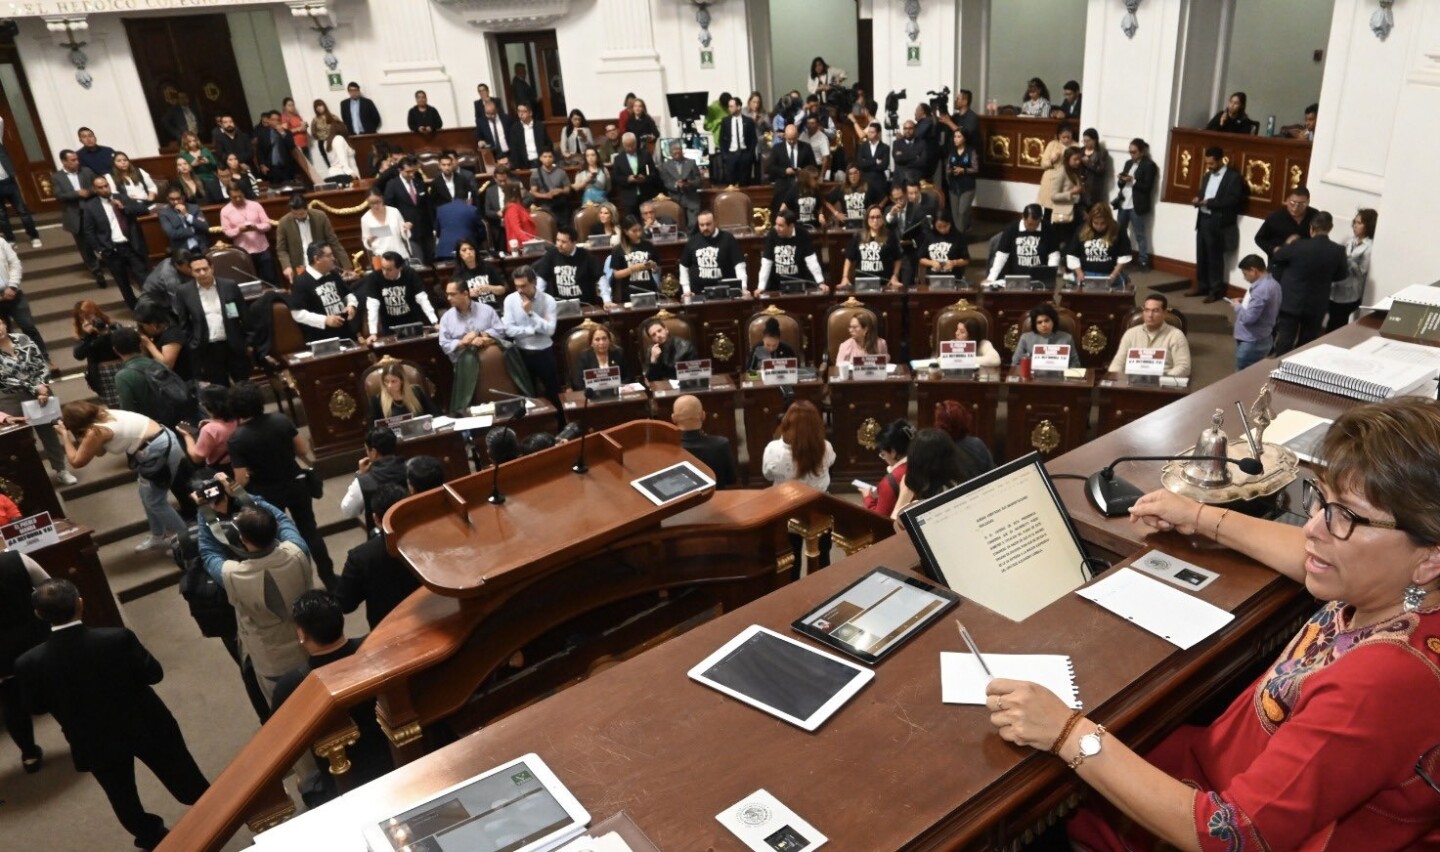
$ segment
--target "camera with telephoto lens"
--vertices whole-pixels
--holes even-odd
[[[835,114],[843,116],[851,111],[857,99],[855,86],[833,83],[825,94],[823,103],[835,110]]]
[[[944,115],[948,114],[949,110],[951,90],[949,86],[946,86],[939,91],[927,91],[926,93],[929,98],[928,103],[933,113]]]

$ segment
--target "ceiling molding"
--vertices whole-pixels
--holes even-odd
[[[432,0],[438,5],[463,15],[467,23],[478,28],[494,32],[520,31],[550,26],[570,12],[571,0]]]

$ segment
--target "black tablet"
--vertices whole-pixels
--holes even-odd
[[[793,629],[868,664],[874,665],[958,602],[960,597],[950,590],[923,579],[902,575],[882,566],[857,581],[808,614],[792,623]]]

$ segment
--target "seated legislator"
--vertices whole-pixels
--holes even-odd
[[[655,247],[645,236],[645,229],[642,223],[633,216],[625,216],[619,244],[612,250],[609,263],[610,275],[599,283],[607,307],[628,301],[631,293],[637,292],[653,293],[657,291],[659,268]]]
[[[876,486],[861,488],[864,505],[869,509],[884,517],[892,517],[908,465],[907,453],[916,429],[905,419],[897,419],[886,426],[875,439],[878,454],[887,466],[886,473]]]
[[[317,240],[310,243],[306,250],[307,265],[301,274],[297,276],[289,298],[292,315],[308,342],[334,337],[355,338],[359,332],[357,297],[347,284],[360,279],[352,270],[339,271],[333,247]]]
[[[1249,118],[1246,112],[1248,100],[1245,92],[1237,91],[1229,97],[1226,107],[1216,114],[1207,124],[1205,129],[1211,131],[1249,135],[1254,135],[1258,128],[1258,123]]]
[[[703,430],[705,412],[702,403],[696,396],[686,394],[676,399],[672,411],[671,420],[681,431],[681,447],[695,456],[715,473],[716,488],[732,487],[739,482],[734,448],[726,437],[718,435],[707,435]]]
[[[394,431],[384,426],[371,425],[365,437],[365,455],[359,460],[356,475],[347,488],[340,502],[340,512],[343,517],[359,519],[369,536],[378,525],[383,512],[377,514],[373,503],[376,492],[385,485],[395,485],[403,489],[405,485],[407,458],[397,454],[398,438]]]
[[[973,433],[974,426],[973,417],[968,407],[953,399],[946,399],[936,403],[934,407],[932,425],[949,436],[957,448],[961,474],[959,481],[966,481],[994,469],[996,465],[990,449],[982,439]]]
[[[676,362],[699,359],[699,355],[689,340],[678,337],[672,337],[665,322],[658,318],[652,318],[644,325],[644,337],[652,342],[645,359],[645,373],[648,380],[655,381],[676,379]]]
[[[556,229],[555,242],[533,266],[540,291],[547,293],[557,300],[579,300],[584,304],[598,306],[602,304],[598,284],[603,272],[601,265],[588,250],[577,246],[577,233],[571,225],[565,224]]]
[[[369,400],[370,422],[404,415],[419,416],[425,415],[440,416],[442,412],[421,385],[410,382],[401,363],[388,364],[381,372],[381,390]]]
[[[1267,669],[1210,725],[1181,727],[1143,756],[1036,684],[1002,679],[989,681],[987,707],[1002,740],[1054,753],[1107,802],[1082,810],[1067,828],[1076,848],[1100,850],[1165,847],[1196,850],[1326,849],[1407,850],[1434,848],[1440,833],[1436,772],[1440,770],[1440,647],[1440,477],[1440,410],[1433,401],[1409,398],[1351,407],[1330,426],[1317,455],[1327,463],[1303,491],[1308,522],[1301,528],[1200,504],[1162,489],[1143,496],[1131,510],[1132,519],[1159,531],[1212,539],[1305,586],[1307,592],[1324,603]]]
[[[505,328],[495,310],[488,304],[472,298],[470,289],[458,278],[445,284],[446,299],[450,306],[440,319],[439,344],[454,366],[450,411],[455,412],[466,412],[474,398],[475,389],[480,374],[479,351],[506,337]]]
[[[700,213],[697,219],[697,230],[691,234],[680,258],[679,278],[683,294],[689,296],[694,288],[717,285],[724,278],[737,278],[741,291],[748,290],[745,257],[736,239],[732,234],[717,227],[713,212],[707,210]]]
[[[941,216],[934,219],[933,228],[920,248],[919,265],[927,270],[927,274],[957,275],[963,277],[963,269],[969,266],[970,260],[967,241],[962,233],[957,233],[949,217]]]
[[[1166,349],[1165,376],[1188,377],[1191,373],[1191,356],[1187,338],[1181,330],[1166,321],[1167,298],[1162,293],[1151,293],[1145,298],[1142,308],[1142,324],[1129,328],[1120,340],[1109,368],[1112,373],[1123,373],[1128,351],[1133,348],[1161,348]]]
[[[747,372],[759,372],[763,361],[774,359],[798,359],[798,355],[792,347],[783,341],[778,319],[774,316],[767,318],[763,327],[761,341],[754,346],[747,361]]]
[[[634,379],[624,357],[623,350],[613,343],[610,331],[606,327],[598,325],[591,330],[587,348],[578,356],[571,378],[571,386],[574,390],[583,391],[585,387],[584,371],[615,366],[620,368],[621,381],[626,384]]]
[[[1035,345],[1070,345],[1069,367],[1080,367],[1078,352],[1073,337],[1067,332],[1059,329],[1059,316],[1054,306],[1048,303],[1043,303],[1033,307],[1029,312],[1027,320],[1028,330],[1021,335],[1012,356],[1012,366],[1019,366],[1023,359],[1031,357]]]
[[[502,316],[505,336],[515,344],[531,377],[543,387],[547,398],[555,408],[558,423],[561,428],[565,425],[563,406],[559,396],[563,384],[553,348],[553,338],[556,330],[557,308],[554,298],[538,289],[537,276],[531,265],[517,267],[511,274],[515,290],[506,297]]]
[[[888,280],[888,285],[895,289],[901,289],[900,270],[901,254],[896,240],[887,227],[884,213],[879,206],[872,206],[866,212],[865,224],[852,241],[846,251],[841,284],[837,284],[837,289],[847,289],[853,286],[856,277],[877,277]]]
[[[502,218],[505,239],[511,252],[515,252],[527,242],[537,238],[537,227],[523,200],[524,191],[522,185],[517,181],[511,181],[505,184]]]
[[[498,311],[504,298],[508,293],[507,278],[501,269],[482,256],[476,242],[461,240],[456,247],[456,264],[451,280],[460,284],[468,293],[471,299]]]
[[[955,341],[978,340],[976,350],[978,367],[998,367],[1002,364],[999,353],[987,338],[983,338],[983,331],[979,321],[972,317],[966,317],[956,324],[954,335]]]
[[[848,327],[849,337],[840,343],[836,358],[836,364],[849,364],[853,358],[865,355],[888,355],[888,348],[885,340],[879,337],[873,320],[870,314],[863,312],[857,312],[852,316]]]
[[[366,343],[373,342],[378,336],[390,334],[396,326],[423,322],[431,327],[437,325],[438,320],[420,277],[407,263],[405,258],[393,252],[388,252],[381,256],[380,269],[369,274],[359,288],[365,295],[365,305],[368,336],[361,339]]]
[[[987,281],[999,281],[1008,275],[1025,274],[1039,267],[1058,267],[1060,262],[1060,249],[1053,231],[1043,220],[1043,208],[1038,204],[1030,204],[1023,207],[1021,220],[1011,224],[1003,230],[993,251]]]
[[[775,216],[773,229],[766,235],[755,293],[757,297],[767,290],[772,274],[776,275],[779,281],[799,278],[804,280],[806,290],[817,289],[822,294],[830,292],[824,281],[824,273],[809,234],[799,226],[798,214],[788,209],[783,209]],[[802,275],[802,266],[809,275]]]
[[[832,221],[842,223],[847,227],[856,227],[863,226],[867,209],[882,200],[883,193],[873,188],[865,180],[858,166],[852,163],[846,169],[842,183],[831,191],[826,201],[826,206]]]
[[[1066,265],[1079,287],[1088,279],[1104,278],[1107,286],[1113,288],[1124,287],[1129,281],[1123,270],[1133,259],[1128,235],[1117,224],[1111,206],[1106,202],[1097,202],[1092,207],[1066,248]]]

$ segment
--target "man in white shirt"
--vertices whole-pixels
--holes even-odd
[[[511,161],[513,166],[533,169],[539,166],[541,152],[553,149],[545,127],[535,122],[530,106],[521,104],[516,107],[517,120],[514,130],[514,138],[511,143]],[[517,163],[517,159],[524,162]]]
[[[505,298],[503,316],[505,335],[514,342],[532,378],[544,386],[545,397],[555,406],[559,428],[565,425],[563,406],[559,395],[562,385],[553,349],[553,337],[556,329],[557,309],[555,300],[547,294],[538,290],[536,273],[530,265],[523,265],[514,270],[512,277],[515,290]]]
[[[811,113],[806,115],[804,130],[800,133],[799,140],[811,146],[815,160],[819,166],[821,180],[830,180],[831,156],[831,145],[828,135],[821,125],[819,116]]]

